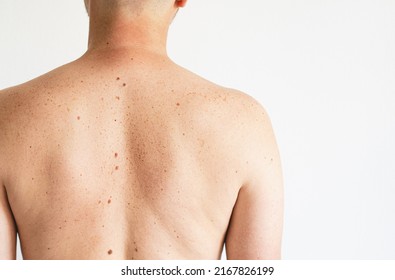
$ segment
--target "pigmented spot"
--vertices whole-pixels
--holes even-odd
[[[116,80],[120,80],[120,77],[117,77]]]
[[[126,87],[126,83],[123,83],[123,87]]]
[[[99,199],[98,204],[101,204],[101,200],[100,201]]]
[[[85,81],[82,80],[79,82],[83,83]]]
[[[176,103],[177,106],[180,106],[180,103]]]
[[[177,239],[179,239],[179,236],[177,234]]]
[[[119,170],[119,166],[117,166],[116,165],[115,170]]]
[[[112,249],[108,250],[107,254],[108,252],[108,255],[110,255],[114,252],[111,250]]]
[[[108,201],[108,205],[109,204],[112,202],[111,199],[108,199],[107,203]]]
[[[107,45],[109,45],[109,42],[106,42]]]
[[[134,59],[132,56],[131,60],[133,61]]]
[[[136,252],[138,252],[138,248],[136,246],[135,251]]]
[[[77,120],[80,120],[80,116],[77,116]]]
[[[118,96],[114,97],[118,100],[120,100],[120,97]]]
[[[34,178],[30,179],[33,181],[34,181]]]
[[[116,159],[118,157],[118,153],[115,153],[114,156]]]
[[[63,227],[59,227],[59,230],[63,229],[61,228]]]
[[[237,169],[235,172],[236,173],[238,173]]]
[[[29,146],[30,150],[32,147],[33,146]]]
[[[48,250],[50,250],[49,246],[47,249]]]

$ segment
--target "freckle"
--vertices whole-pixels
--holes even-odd
[[[80,120],[80,116],[77,116],[77,120]]]
[[[167,171],[165,168],[164,172],[166,173]]]
[[[46,192],[46,195],[48,195],[48,192]]]
[[[62,229],[62,227],[59,227],[59,229]]]
[[[30,150],[32,147],[33,146],[30,146]]]
[[[179,238],[178,234],[177,237],[178,238]]]
[[[99,199],[98,204],[101,204],[101,200],[100,201]]]
[[[82,83],[85,81],[81,80],[81,84]]]
[[[135,252],[138,252],[138,250],[139,249],[135,248]]]
[[[108,251],[108,255],[111,255],[113,252],[111,249]]]
[[[163,188],[161,188],[161,191],[163,191]]]
[[[180,103],[176,103],[177,106],[180,106]]]
[[[131,58],[131,60],[134,60],[134,58]]]
[[[109,45],[109,42],[105,43],[108,45]]]
[[[117,166],[116,165],[115,170],[119,170],[119,166]]]
[[[32,178],[32,181],[34,181],[34,178]]]
[[[47,248],[47,250],[50,250],[50,248]]]
[[[104,225],[102,225],[102,228],[104,228]]]
[[[120,100],[120,97],[118,96],[115,97],[117,98],[115,99]]]
[[[108,202],[109,205],[111,203],[111,199],[109,199]]]
[[[238,173],[237,169],[235,172],[236,173]]]
[[[273,158],[271,158],[271,162],[273,162]]]

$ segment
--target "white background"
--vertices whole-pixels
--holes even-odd
[[[259,100],[270,114],[280,149],[283,163],[286,197],[283,259],[395,259],[395,0],[278,0],[274,1],[256,0],[245,1],[227,0],[190,0],[187,7],[179,13],[171,29],[169,41],[169,55],[179,64],[217,83],[244,91]],[[79,57],[86,49],[88,19],[81,0],[0,0],[0,89],[24,82]]]

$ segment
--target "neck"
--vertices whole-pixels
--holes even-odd
[[[134,51],[151,52],[167,56],[167,52],[166,48],[169,23],[163,15],[163,21],[156,15],[150,15],[142,11],[133,13],[129,10],[125,8],[122,9],[103,7],[94,4],[93,0],[90,9],[90,29],[88,47],[88,52],[105,51]]]

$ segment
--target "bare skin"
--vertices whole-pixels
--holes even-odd
[[[101,0],[90,2],[91,30],[88,52],[79,59],[27,83],[0,92],[0,245],[0,259],[15,259],[16,232],[19,233],[24,259],[219,259],[225,243],[228,259],[279,259],[281,254],[282,212],[282,180],[279,154],[269,119],[264,109],[248,95],[213,84],[176,65],[167,57],[165,47],[168,26],[178,9],[185,5],[185,1],[167,1],[168,10],[161,9],[162,20],[149,20],[145,13],[124,16],[122,5],[108,12]],[[100,22],[104,17],[108,22],[105,28]]]

